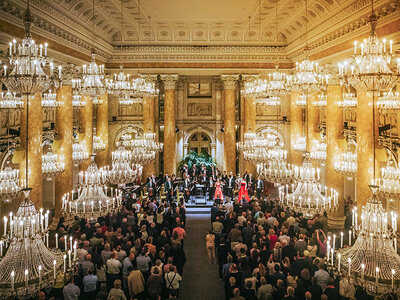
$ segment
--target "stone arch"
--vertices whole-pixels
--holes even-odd
[[[183,156],[187,155],[189,146],[189,140],[194,134],[198,133],[202,133],[207,135],[210,139],[211,143],[210,142],[211,152],[211,156],[216,157],[216,137],[213,131],[209,128],[201,126],[194,126],[196,127],[191,127],[185,132],[183,140],[184,144],[183,146],[184,151]]]

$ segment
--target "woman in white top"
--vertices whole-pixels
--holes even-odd
[[[208,255],[209,264],[211,264],[213,261],[214,265],[216,263],[215,252],[215,235],[210,230],[206,236],[206,247]]]

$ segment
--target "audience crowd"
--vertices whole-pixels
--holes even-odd
[[[211,230],[206,236],[206,245],[210,264],[218,260],[219,270],[219,276],[223,281],[226,299],[241,300],[276,300],[280,299],[299,300],[305,300],[374,299],[367,295],[363,289],[355,287],[349,283],[345,276],[335,276],[328,267],[325,260],[328,240],[328,223],[326,215],[317,215],[311,219],[305,219],[302,215],[281,207],[278,202],[268,196],[265,200],[252,197],[251,201],[215,203],[211,210]]]
[[[82,299],[86,300],[95,299],[119,300],[132,299],[177,299],[179,295],[179,289],[183,274],[183,270],[186,260],[184,248],[186,213],[184,205],[173,202],[160,201],[156,199],[135,200],[130,197],[130,193],[126,193],[123,206],[120,211],[98,219],[96,223],[91,223],[84,219],[77,219],[69,226],[62,217],[57,227],[60,247],[64,247],[64,235],[71,236],[78,241],[77,258],[77,265],[72,275],[65,280],[65,276],[61,275],[48,298],[71,300]]]

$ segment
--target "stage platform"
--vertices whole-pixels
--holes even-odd
[[[186,206],[187,214],[210,214],[210,210],[213,205],[213,201],[208,201],[208,197],[202,196],[203,195],[198,195],[196,196],[191,196],[190,198],[190,202],[185,205]]]

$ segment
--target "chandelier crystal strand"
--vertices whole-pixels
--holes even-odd
[[[106,149],[106,144],[105,144],[100,136],[94,135],[93,138],[93,152],[96,153],[100,152]]]
[[[83,99],[82,101],[82,95],[81,97],[80,93],[76,90],[73,91],[72,101],[72,105],[74,108],[78,108],[83,107],[87,104],[86,103]]]
[[[363,206],[361,212],[361,223],[359,223],[357,208],[353,209],[353,230],[356,236],[354,244],[336,251],[336,263],[334,267],[338,269],[338,256],[340,253],[340,269],[347,273],[350,284],[361,286],[371,295],[382,295],[390,293],[399,294],[400,290],[400,258],[397,252],[397,241],[398,237],[397,228],[397,214],[392,212],[389,217],[382,205],[382,201],[379,199],[378,192],[379,187],[371,185],[372,195],[367,201],[366,205]]]
[[[314,150],[311,151],[310,155],[310,159],[319,163],[324,164],[326,163],[327,155],[327,145],[325,141],[323,140],[319,142],[318,143]]]
[[[356,108],[357,106],[357,97],[355,93],[352,93],[348,91],[346,92],[344,92],[343,95],[342,100],[337,102],[338,107],[341,107],[345,109],[352,108]]]
[[[273,148],[268,150],[267,153],[268,163],[268,167],[260,169],[260,175],[263,175],[268,182],[282,184],[286,184],[291,182],[293,173],[291,169],[287,165],[287,151],[283,149],[283,145],[277,141],[276,146]]]
[[[46,154],[42,155],[42,173],[44,177],[45,177],[47,181],[51,181],[54,177],[61,173],[65,171],[65,163],[63,157],[59,156],[52,151],[51,146],[50,148]]]
[[[122,64],[118,73],[113,75],[115,76],[110,80],[106,79],[106,83],[107,91],[111,94],[121,97],[130,96],[132,93],[132,87],[130,77],[130,75],[125,73],[124,69]]]
[[[339,72],[342,81],[351,85],[358,91],[387,91],[392,89],[396,82],[400,77],[400,61],[398,58],[396,67],[391,66],[393,55],[393,42],[389,40],[389,44],[384,38],[381,42],[376,35],[376,29],[378,18],[373,8],[373,0],[372,2],[372,12],[368,19],[371,29],[369,37],[359,44],[356,40],[354,43],[354,55],[352,59],[338,64]]]
[[[85,172],[80,172],[78,176],[78,183],[77,192],[65,194],[62,199],[62,209],[67,216],[76,216],[80,218],[88,218],[90,222],[95,222],[98,218],[106,215],[109,213],[114,211],[122,206],[122,194],[119,190],[107,189],[108,176],[108,172],[106,168],[98,168],[97,164],[94,161],[95,156],[91,155],[91,163]]]
[[[314,106],[319,107],[326,107],[327,105],[327,95],[325,93],[321,93],[317,95],[317,100],[312,103]]]
[[[306,150],[306,137],[304,136],[300,136],[302,137],[297,137],[292,143],[292,147],[294,151],[301,152],[305,152]]]
[[[55,251],[48,248],[49,237],[48,233],[49,211],[44,214],[42,208],[39,213],[30,199],[30,195],[31,189],[23,189],[24,199],[21,203],[15,215],[11,213],[3,218],[5,233],[1,240],[1,252],[6,251],[4,256],[0,262],[0,298],[16,297],[23,299],[31,297],[36,297],[39,290],[52,286],[58,273],[62,272],[63,258],[63,254],[59,251]]]

